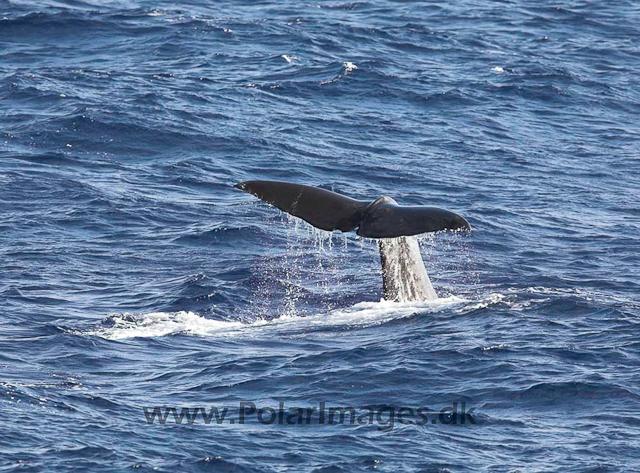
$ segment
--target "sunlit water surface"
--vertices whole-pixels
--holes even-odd
[[[134,467],[142,471],[635,471],[640,461],[639,281],[640,153],[640,10],[636,1],[363,2],[31,1],[0,1],[0,471],[118,471]],[[428,303],[381,303],[380,263],[375,242],[351,235],[319,233],[232,187],[246,179],[286,180],[320,186],[363,200],[389,195],[402,204],[441,206],[465,215],[473,227],[472,235],[440,234],[420,238],[421,251],[439,299]],[[230,407],[236,414],[242,400],[268,408],[329,406],[428,407],[437,412],[454,402],[475,408],[476,424],[321,425],[203,424],[146,424],[143,407]]]

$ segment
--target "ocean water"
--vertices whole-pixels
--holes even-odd
[[[370,471],[637,471],[640,467],[640,9],[638,2],[546,1],[292,1],[0,0],[0,471]],[[470,235],[446,233],[420,237],[421,252],[439,299],[428,304],[381,302],[380,264],[375,242],[348,234],[319,232],[234,188],[233,183],[250,179],[284,180],[319,186],[363,200],[388,194],[402,204],[441,206],[464,215],[474,228]],[[148,414],[229,408],[224,422],[149,418]],[[345,407],[344,422],[328,423],[320,410]],[[300,423],[280,421],[298,410],[318,409]],[[351,409],[375,413],[351,423]],[[418,408],[432,416],[421,423]]]

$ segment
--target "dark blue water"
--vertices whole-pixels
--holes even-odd
[[[462,1],[458,2],[340,1],[32,1],[0,1],[0,471],[308,471],[635,471],[640,465],[640,7],[636,1]],[[463,214],[474,227],[470,236],[443,234],[423,238],[420,246],[440,300],[424,304],[381,303],[381,275],[375,242],[349,235],[318,233],[232,187],[244,179],[286,180],[320,186],[363,200],[389,195],[404,204],[438,205]],[[385,413],[381,422],[328,425],[315,418],[301,425],[265,424],[254,415],[244,423],[146,423],[144,407],[226,408],[237,419],[242,401],[269,409],[367,406]],[[437,413],[455,402],[474,409],[475,425],[462,415],[433,417],[438,423],[384,423],[393,409],[426,407]]]

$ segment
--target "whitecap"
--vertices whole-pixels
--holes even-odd
[[[482,351],[489,351],[497,349],[503,349],[509,347],[505,344],[500,344],[491,346],[484,347],[483,346]]]
[[[343,64],[345,68],[345,72],[351,72],[354,70],[358,69],[357,65],[351,62],[347,61],[348,62],[344,62]]]

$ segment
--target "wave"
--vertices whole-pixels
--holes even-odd
[[[627,398],[636,399],[640,397],[638,394],[629,389],[617,385],[613,383],[579,381],[568,381],[564,382],[542,382],[531,386],[514,394],[518,398],[543,401],[554,400],[552,401],[587,399],[605,399],[610,401],[617,398]]]
[[[10,41],[27,36],[37,39],[46,37],[55,34],[59,40],[66,40],[84,34],[111,36],[115,34],[123,34],[137,36],[164,31],[164,25],[155,24],[146,26],[132,22],[137,18],[133,16],[126,16],[130,23],[125,23],[118,17],[111,18],[109,14],[66,10],[59,12],[32,12],[12,17],[5,17],[0,19],[0,38]]]

